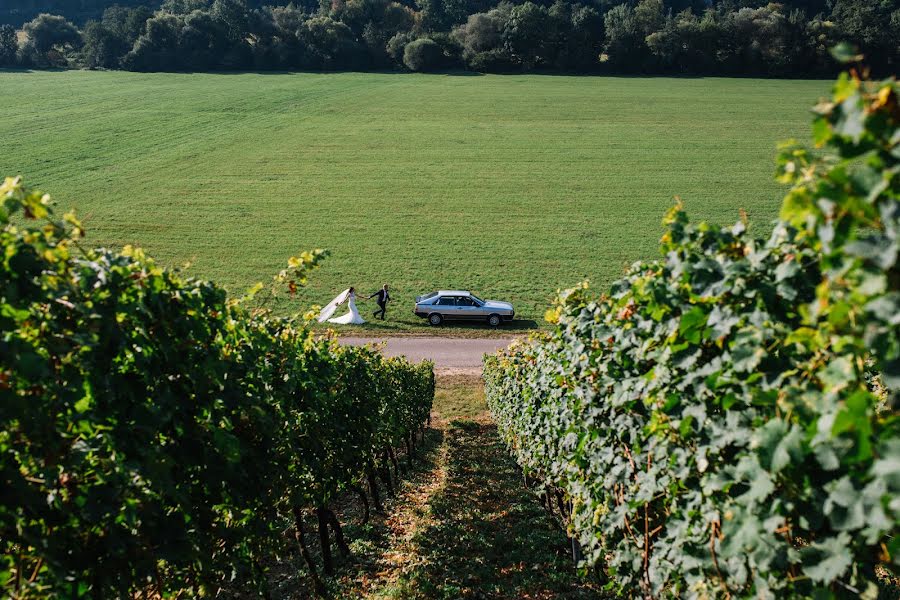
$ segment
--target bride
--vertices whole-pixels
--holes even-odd
[[[338,324],[361,324],[366,323],[357,310],[355,299],[356,300],[355,288],[351,287],[339,295],[321,310],[318,320],[321,323],[326,321]],[[338,307],[346,302],[348,303],[349,312],[339,317],[331,318]]]

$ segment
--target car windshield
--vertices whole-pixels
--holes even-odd
[[[470,294],[470,296],[475,302],[479,304],[479,305],[484,304],[485,301],[481,299],[473,294]]]

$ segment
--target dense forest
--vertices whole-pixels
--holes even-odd
[[[278,70],[384,70],[402,68],[419,71],[468,69],[483,72],[544,72],[808,77],[827,76],[837,70],[828,49],[845,40],[858,47],[878,74],[895,74],[900,63],[900,0],[785,0],[781,4],[754,0],[543,0],[519,2],[484,0],[299,0],[286,5],[271,5],[278,0],[168,0],[147,5],[128,0],[110,6],[106,0],[9,0],[0,14],[0,66],[35,68],[98,68],[146,71]]]

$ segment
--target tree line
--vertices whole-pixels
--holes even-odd
[[[546,72],[713,75],[781,77],[826,76],[838,69],[828,50],[840,41],[849,41],[865,53],[876,72],[893,74],[900,63],[900,0],[785,0],[779,3],[751,0],[545,0],[519,2],[482,0],[298,0],[287,5],[262,5],[256,0],[165,0],[160,6],[114,5],[103,9],[102,16],[79,25],[60,14],[40,14],[22,25],[20,32],[12,25],[0,25],[0,67],[121,69],[139,71],[296,70],[469,70],[483,72]]]

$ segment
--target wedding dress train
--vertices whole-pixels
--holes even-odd
[[[320,323],[326,321],[337,324],[362,324],[366,322],[360,315],[356,306],[356,294],[348,289],[337,296],[333,301],[323,308],[318,319]],[[348,304],[349,312],[339,317],[331,318],[338,306],[345,302]]]

